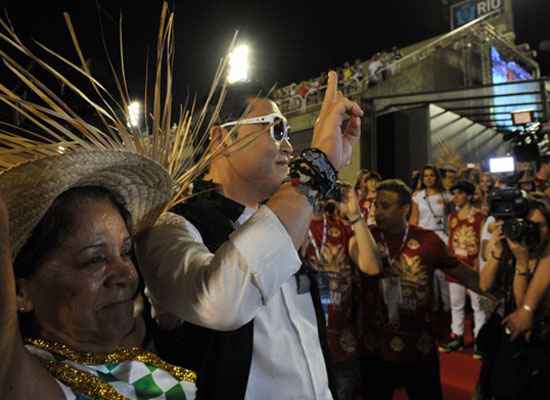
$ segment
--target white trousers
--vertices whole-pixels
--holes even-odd
[[[452,320],[451,327],[453,334],[458,335],[464,335],[464,312],[466,296],[466,292],[470,297],[471,303],[474,313],[474,337],[477,337],[478,332],[485,322],[487,317],[485,312],[480,306],[480,296],[474,292],[457,283],[449,283],[449,289],[450,295]]]

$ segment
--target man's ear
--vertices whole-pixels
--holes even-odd
[[[215,144],[224,146],[225,147],[232,144],[236,140],[238,133],[234,126],[229,129],[230,130],[223,128],[218,125],[211,127],[210,134],[210,140],[215,142]]]
[[[17,308],[19,312],[29,312],[34,310],[34,305],[31,296],[30,297],[31,289],[30,280],[23,278],[17,278],[16,281],[16,300]]]

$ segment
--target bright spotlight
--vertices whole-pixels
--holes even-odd
[[[249,58],[250,50],[247,45],[239,45],[230,53],[229,57],[229,61],[228,82],[231,84],[237,82],[247,81],[249,78],[249,71],[250,67]]]
[[[141,106],[140,102],[136,101],[132,101],[128,106],[128,124],[130,128],[137,128],[140,126],[141,112]]]
[[[65,147],[60,145],[60,146],[57,147],[57,149],[58,153],[63,154],[65,154],[63,153],[67,150],[66,149]]]

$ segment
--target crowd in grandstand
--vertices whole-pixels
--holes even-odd
[[[356,93],[367,87],[376,85],[395,73],[395,63],[403,57],[398,47],[394,47],[390,52],[379,52],[375,54],[367,61],[356,60],[352,63],[346,61],[343,66],[335,69],[341,84],[341,90],[348,95]],[[327,75],[325,71],[319,76],[312,79],[303,81],[299,83],[295,83],[276,89],[273,94],[273,98],[279,105],[283,112],[302,110],[306,107],[320,104],[326,87],[327,79]]]

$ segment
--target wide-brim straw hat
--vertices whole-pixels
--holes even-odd
[[[108,190],[125,205],[131,215],[132,233],[137,233],[154,223],[172,196],[174,187],[172,179],[164,168],[156,162],[135,153],[122,151],[90,151],[76,150],[57,156],[52,156],[23,163],[0,174],[0,192],[7,205],[10,221],[10,234],[13,256],[17,255],[37,225],[59,195],[72,188],[90,186],[97,186]]]

